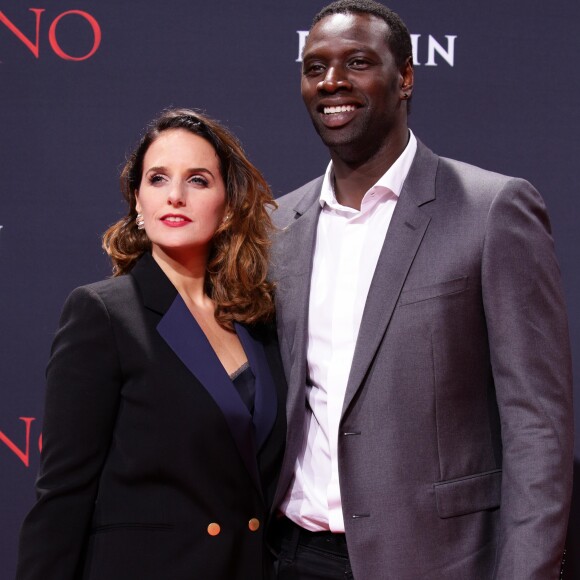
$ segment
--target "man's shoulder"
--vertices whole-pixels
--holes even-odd
[[[439,157],[439,170],[440,174],[447,175],[456,175],[469,180],[490,183],[505,183],[515,178],[511,176],[499,173],[495,171],[486,169],[466,162],[454,159],[443,157]]]
[[[500,200],[504,201],[522,199],[534,200],[533,203],[539,202],[544,205],[541,195],[535,187],[526,179],[503,174],[453,159],[440,158],[440,170],[438,176],[438,191],[453,191],[485,207]]]
[[[415,159],[415,170],[421,172],[427,166],[436,168],[436,173],[438,181],[457,180],[471,186],[475,184],[480,184],[486,186],[502,186],[508,182],[518,178],[502,174],[492,170],[485,169],[479,166],[467,162],[438,155],[432,151],[423,143],[418,138],[418,147]]]
[[[488,211],[490,204],[499,199],[509,200],[514,198],[529,197],[536,199],[540,197],[536,189],[525,179],[504,174],[462,161],[438,155],[419,142],[416,156],[406,181],[406,191],[412,197],[417,197],[417,191],[428,191],[434,187],[434,197],[442,201],[445,200],[452,204],[468,203],[473,207],[480,207],[482,211]]]
[[[463,187],[469,190],[474,190],[485,191],[492,194],[507,187],[512,186],[517,189],[522,187],[526,188],[534,188],[528,181],[522,178],[504,174],[455,159],[451,159],[447,157],[439,157],[439,164],[437,174],[439,185],[452,184]]]
[[[302,213],[309,207],[316,202],[319,197],[323,179],[323,176],[319,176],[296,189],[276,199],[278,207],[273,213],[272,217],[276,225],[280,226],[285,225],[294,219],[297,213]]]

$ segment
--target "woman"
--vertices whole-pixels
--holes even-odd
[[[122,190],[130,208],[127,216],[104,233],[104,247],[114,263],[114,278],[76,289],[66,301],[47,371],[47,393],[37,502],[22,526],[17,580],[102,580],[259,579],[263,577],[263,533],[283,449],[285,384],[273,332],[267,324],[273,316],[272,288],[266,279],[270,222],[266,206],[274,204],[266,182],[245,156],[235,138],[214,121],[192,110],[169,110],[151,125],[121,173]]]

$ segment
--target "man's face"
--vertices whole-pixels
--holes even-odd
[[[335,14],[324,18],[315,25],[309,35],[304,48],[301,87],[302,96],[316,130],[327,147],[338,153],[339,157],[370,156],[389,140],[389,136],[394,129],[406,127],[406,105],[401,98],[404,91],[410,94],[412,87],[412,64],[408,63],[400,72],[387,42],[388,26],[383,20],[369,14]]]

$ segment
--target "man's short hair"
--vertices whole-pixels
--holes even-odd
[[[373,0],[337,0],[323,8],[316,14],[312,22],[311,29],[321,20],[326,17],[335,14],[369,14],[385,21],[389,28],[389,32],[386,40],[395,58],[396,63],[399,68],[403,66],[408,58],[412,56],[412,47],[410,35],[406,26],[397,13],[380,3]]]

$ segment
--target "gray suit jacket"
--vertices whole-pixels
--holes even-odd
[[[340,484],[347,542],[356,580],[481,580],[544,580],[558,576],[568,518],[573,457],[571,364],[566,314],[548,217],[541,197],[529,183],[437,156],[420,143],[389,227],[366,302],[344,402],[338,442]],[[312,258],[320,209],[318,201],[322,177],[281,198],[274,219],[280,230],[275,238],[272,277],[277,284],[278,330],[283,361],[289,385],[287,450],[276,499],[281,501],[291,481],[295,462],[304,442],[307,327]]]

